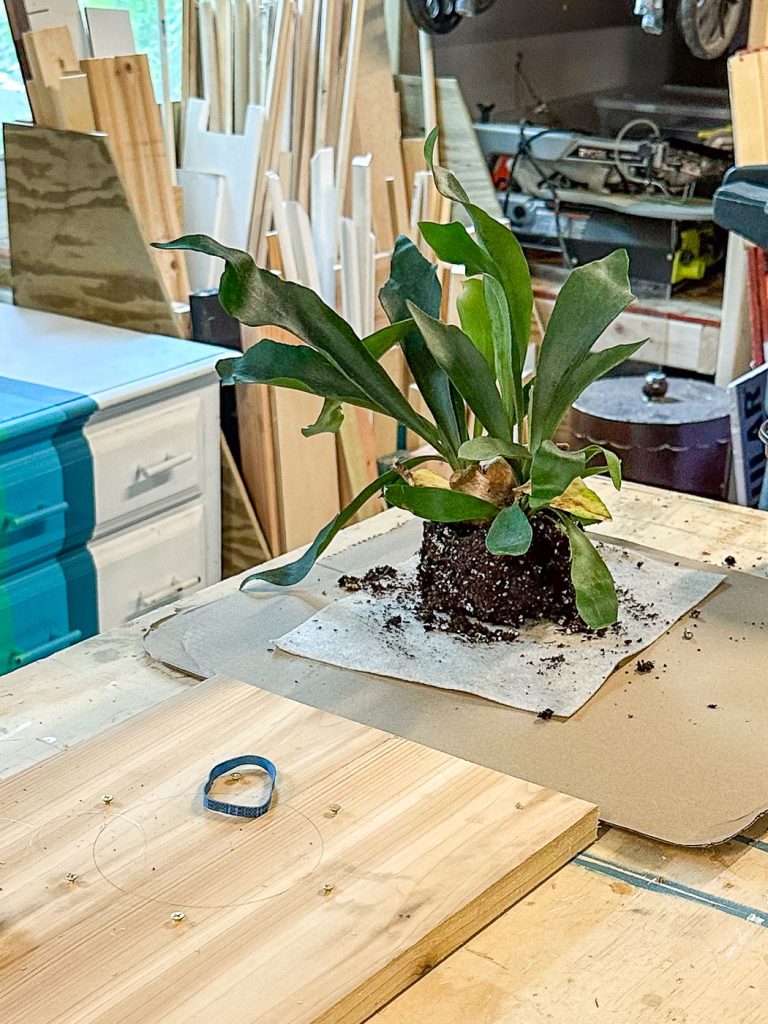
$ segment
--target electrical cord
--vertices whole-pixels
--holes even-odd
[[[525,127],[532,126],[530,122],[524,119],[519,124],[520,143],[510,167],[504,207],[504,214],[508,217],[509,191],[509,185],[514,179],[514,174],[521,157],[525,155],[540,177],[537,187],[546,187],[552,196],[553,208],[557,238],[564,266],[571,267],[571,262],[560,220],[560,196],[552,180],[553,175],[545,173],[532,155],[531,147],[534,142],[545,135],[560,131],[560,129],[551,127],[543,129],[529,138],[524,138],[523,134]]]

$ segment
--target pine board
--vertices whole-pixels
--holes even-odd
[[[307,439],[301,433],[301,428],[313,423],[322,408],[322,400],[302,392],[253,384],[238,386],[238,419],[243,476],[257,516],[273,552],[277,553],[311,541],[319,531],[339,510],[338,474],[335,439],[332,434],[324,433]],[[286,343],[295,343],[293,336],[277,328],[246,328],[243,332],[243,350],[265,338]]]
[[[408,231],[408,210],[406,184],[400,145],[401,132],[399,102],[394,86],[387,40],[383,0],[367,0],[360,51],[355,100],[354,141],[356,153],[373,154],[372,171],[373,224],[379,251],[390,251],[394,245],[386,183],[387,178],[393,178],[398,228],[400,234]]]
[[[592,841],[596,831],[595,807],[234,681],[221,678],[195,688],[0,784],[5,956],[0,963],[0,1018],[6,1024],[28,1024],[32,1002],[39,1021],[88,1024],[356,1024],[374,1012]],[[277,799],[268,815],[253,821],[203,812],[198,789],[214,762],[248,751],[270,757],[279,768]],[[259,780],[245,769],[235,799],[252,800]],[[233,798],[233,783],[221,780],[215,793]],[[187,915],[180,923],[169,919],[173,911]]]
[[[149,243],[173,240],[181,234],[181,221],[174,193],[159,109],[155,99],[147,55],[142,53],[119,57],[87,59],[81,62],[82,69],[87,73],[96,128],[106,133],[145,240]],[[178,251],[151,250],[171,298],[179,302],[188,302],[189,287],[184,254]]]
[[[768,158],[768,64],[768,49],[757,49],[738,53],[729,59],[728,66],[736,162],[739,166],[765,163]]]
[[[763,986],[754,979],[764,977],[768,948],[768,932],[765,925],[766,852],[739,843],[698,854],[697,871],[682,862],[687,852],[651,844],[613,829],[605,845],[602,840],[464,946],[371,1019],[370,1024],[536,1024],[543,1022],[601,1024],[613,1019],[621,1024],[762,1024],[766,1017]],[[744,877],[754,875],[751,893],[744,893]]]
[[[183,336],[182,320],[173,314],[168,296],[135,217],[104,136],[9,124],[4,128],[9,224],[12,255],[12,277],[15,302],[19,305],[150,333]]]

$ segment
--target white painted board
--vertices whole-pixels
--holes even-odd
[[[220,175],[224,180],[218,240],[227,245],[243,249],[247,248],[264,116],[263,108],[251,105],[247,108],[244,134],[225,134],[206,130],[209,119],[209,103],[205,100],[190,98],[187,107],[181,166],[183,170]]]

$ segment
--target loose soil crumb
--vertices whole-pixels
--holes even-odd
[[[357,577],[349,575],[344,575],[339,578],[338,585],[351,592],[357,592],[361,590],[366,590],[378,596],[389,593],[401,587],[400,575],[395,567],[383,565],[375,567],[367,571],[363,576]]]
[[[655,667],[655,662],[651,660],[639,659],[636,664],[636,671],[641,674],[651,673]]]
[[[547,708],[537,713],[537,718],[546,721],[550,720],[554,714],[553,710],[551,708]]]
[[[736,557],[729,555],[724,558],[724,564],[729,567],[734,567],[737,563]]]

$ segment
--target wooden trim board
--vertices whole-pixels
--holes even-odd
[[[359,1024],[596,838],[595,807],[225,678],[195,688],[0,784],[6,816],[0,824],[5,944],[14,953],[0,965],[0,1018],[6,1024],[28,1022],[31,1003],[40,1020],[173,1024],[215,1020],[216,1024]],[[248,750],[270,757],[278,768],[277,795],[270,813],[254,821],[203,811],[199,787],[215,763]],[[215,796],[244,803],[258,802],[260,776],[245,767],[239,781],[220,779]]]
[[[407,189],[400,144],[401,135],[399,101],[395,91],[386,31],[384,0],[367,0],[361,42],[355,98],[354,141],[356,153],[372,153],[372,182],[373,224],[379,251],[392,250],[396,234],[408,232],[408,204]],[[389,177],[393,181],[394,213],[397,230],[393,233],[386,182]]]

